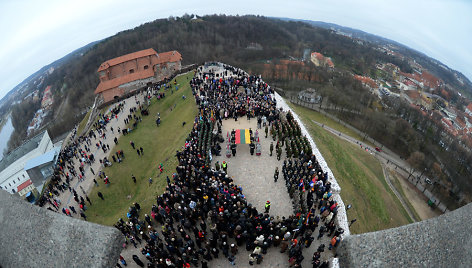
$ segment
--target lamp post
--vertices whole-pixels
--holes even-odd
[[[352,219],[349,224],[348,227],[351,227],[352,224],[358,220],[356,219]],[[353,206],[350,204],[348,204],[346,208],[346,213],[347,215],[347,211]]]
[[[350,221],[349,226],[350,228],[351,226],[355,221],[356,223],[356,219],[354,219]]]

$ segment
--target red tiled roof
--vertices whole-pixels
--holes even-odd
[[[98,72],[105,70],[111,66],[119,64],[128,61],[139,58],[154,55],[151,59],[152,66],[153,65],[170,62],[177,62],[182,60],[181,54],[177,51],[173,51],[158,53],[152,48],[132,53],[109,60],[101,64],[98,70]],[[110,80],[100,82],[96,89],[93,93],[97,94],[106,90],[117,87],[123,84],[142,79],[148,78],[154,76],[153,68],[149,68],[149,69],[138,71],[131,74],[127,74]]]
[[[465,117],[465,120],[469,122],[471,125],[472,123],[472,116],[466,113],[462,115],[466,116]]]
[[[458,117],[456,117],[456,122],[461,128],[465,128],[466,126],[465,122],[460,118]]]
[[[433,88],[437,86],[441,83],[441,80],[430,73],[426,71],[423,71],[422,74],[422,79],[426,85]]]
[[[314,53],[315,55],[318,60],[322,61],[324,58],[324,57],[321,53],[315,52]]]
[[[128,54],[115,58],[108,60],[102,63],[99,68],[98,71],[99,72],[108,68],[115,65],[135,59],[157,54],[157,53],[154,49],[150,48],[151,49],[147,49],[135,52]]]
[[[154,76],[154,71],[151,69],[146,69],[148,70],[144,70],[123,76],[113,79],[101,82],[99,84],[96,89],[94,93],[97,94],[106,90],[117,87],[123,84],[142,79],[145,79]]]
[[[421,97],[419,93],[417,92],[419,91],[413,90],[408,90],[410,91],[406,91],[406,94],[412,99],[419,99]]]
[[[152,61],[154,65],[157,64],[159,64],[167,62],[175,62],[183,60],[181,54],[177,51],[173,50],[175,51],[172,51],[160,53],[157,54],[157,60],[153,58]]]
[[[372,79],[369,77],[362,76],[358,75],[354,75],[354,77],[357,81],[358,80],[363,83],[368,85],[373,88],[375,88],[377,87],[377,83]]]
[[[442,80],[436,77],[430,73],[426,71],[423,71],[421,74],[415,73],[412,74],[406,73],[401,72],[402,75],[411,79],[421,82],[423,82],[423,84],[431,88],[434,88],[438,86],[442,83]]]
[[[33,183],[32,182],[30,179],[21,184],[17,187],[17,192],[19,192]]]
[[[458,135],[458,131],[454,128],[452,122],[449,120],[444,118],[440,121],[442,121],[444,125],[445,124],[447,128],[446,128],[449,133],[454,136],[457,136]]]
[[[326,62],[329,67],[333,68],[334,66],[334,65],[331,59],[329,58],[327,58]]]
[[[472,103],[469,103],[466,108],[471,112],[472,112]]]
[[[99,66],[98,72],[105,70],[112,66],[125,62],[139,58],[155,55],[157,57],[153,59],[153,64],[159,64],[165,62],[173,62],[180,61],[182,58],[181,54],[177,51],[172,51],[161,53],[157,53],[154,49],[150,48],[150,49],[143,50],[128,54],[115,58],[106,61]]]
[[[410,80],[406,80],[404,83],[405,85],[413,87],[416,87],[416,84]]]

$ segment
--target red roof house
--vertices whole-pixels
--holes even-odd
[[[170,76],[176,71],[180,70],[182,57],[180,53],[176,51],[172,51],[161,53],[157,53],[154,49],[150,48],[125,55],[105,61],[100,66],[97,71],[99,75],[100,82],[95,91],[95,94],[99,94],[102,97],[104,102],[108,102],[114,99],[146,85],[147,83],[159,81]]]
[[[19,192],[27,187],[32,184],[32,182],[29,178],[28,180],[21,184],[17,187],[17,192]]]
[[[472,103],[469,103],[465,109],[465,113],[471,116],[472,116]]]

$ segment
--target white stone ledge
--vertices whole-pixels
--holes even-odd
[[[342,200],[340,195],[341,189],[328,165],[320,152],[317,147],[311,136],[297,114],[292,110],[281,96],[277,93],[276,91],[274,95],[277,102],[277,108],[281,108],[285,111],[291,111],[294,118],[300,126],[303,135],[307,137],[311,145],[313,153],[316,157],[323,171],[328,173],[328,178],[331,185],[331,189],[333,193],[333,198],[338,204],[338,210],[336,218],[337,225],[345,230],[343,236],[351,235],[350,233],[346,211],[344,203]]]

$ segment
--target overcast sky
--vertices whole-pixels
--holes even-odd
[[[212,14],[244,15],[249,14],[302,19],[329,22],[361,30],[397,41],[426,54],[461,72],[472,80],[472,0],[334,0],[311,0],[231,1],[181,0],[153,1],[135,0],[131,1],[117,0],[49,0],[45,1],[33,0],[0,0],[0,98],[27,77],[44,66],[89,43],[115,34],[120,31],[134,27],[146,22],[171,16],[180,16],[186,13],[199,15]]]

